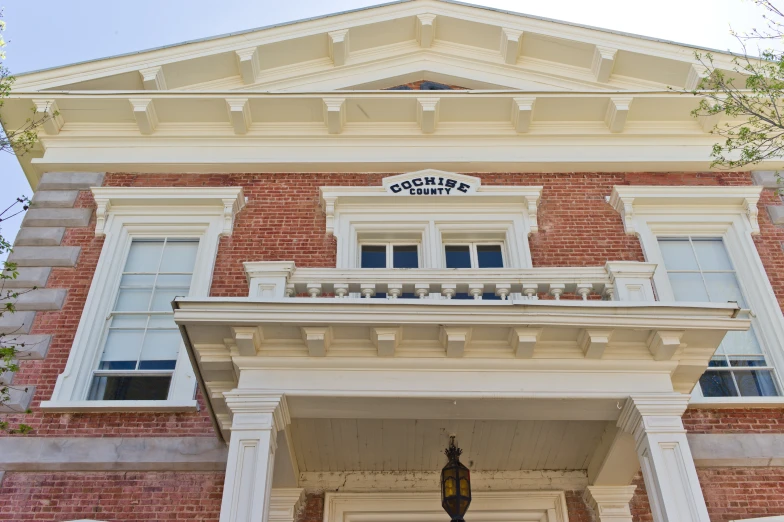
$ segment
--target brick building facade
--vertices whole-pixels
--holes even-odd
[[[26,343],[5,420],[32,425],[32,434],[0,438],[1,520],[101,521],[160,520],[330,522],[440,519],[439,475],[450,434],[456,436],[472,474],[473,500],[467,520],[628,521],[730,521],[784,516],[784,405],[780,375],[784,368],[784,231],[773,163],[755,172],[715,172],[708,169],[712,122],[692,120],[693,101],[665,88],[692,86],[700,72],[685,46],[436,0],[415,0],[20,76],[14,96],[1,111],[10,126],[33,106],[49,114],[38,151],[21,161],[36,192],[10,258],[20,266],[17,289],[37,288],[20,296],[17,313],[0,318],[2,330]]]

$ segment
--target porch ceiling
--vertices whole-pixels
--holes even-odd
[[[459,445],[464,451],[461,460],[473,471],[566,470],[580,470],[586,468],[606,426],[603,421],[491,420],[342,419],[310,418],[293,418],[291,431],[299,472],[382,471],[430,472],[439,470],[445,463],[444,451],[450,434],[455,434]]]

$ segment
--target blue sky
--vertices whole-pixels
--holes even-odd
[[[15,74],[241,30],[374,5],[381,2],[369,0],[296,0],[285,2],[278,0],[114,0],[6,0],[4,14],[7,25],[5,36],[8,41],[6,66]],[[475,4],[633,33],[723,50],[738,48],[729,33],[730,21],[736,30],[745,30],[761,25],[761,13],[751,0],[658,0],[654,2],[638,0],[473,0]],[[15,158],[10,155],[0,156],[0,175],[3,197],[9,202],[18,195],[32,196],[32,192]],[[20,220],[14,219],[3,223],[0,232],[10,240],[15,236]]]

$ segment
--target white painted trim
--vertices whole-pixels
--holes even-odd
[[[675,301],[658,242],[658,237],[674,237],[686,235],[722,238],[725,244],[747,303],[751,309],[752,323],[764,353],[778,371],[774,373],[781,389],[781,372],[784,366],[784,317],[752,237],[759,233],[757,203],[763,187],[759,186],[704,187],[684,186],[671,187],[651,186],[614,186],[609,202],[623,217],[626,232],[638,236],[647,261],[657,265],[653,278],[659,301]],[[694,392],[695,403],[701,405],[715,404],[718,408],[729,404],[740,405],[770,402],[770,398],[704,398],[698,385]]]
[[[203,188],[97,188],[93,189],[98,206],[97,230],[106,236],[65,369],[58,377],[51,400],[42,402],[41,408],[62,410],[66,403],[74,403],[74,408],[82,410],[89,409],[122,410],[135,409],[146,410],[157,407],[193,408],[196,380],[185,349],[181,346],[169,393],[169,398],[156,406],[149,401],[128,402],[124,401],[86,401],[93,370],[97,367],[103,345],[106,315],[116,298],[119,278],[133,238],[189,237],[199,239],[199,243],[189,295],[207,297],[212,279],[212,273],[220,235],[231,231],[234,213],[244,205],[241,187],[232,187],[223,189]],[[85,402],[96,402],[94,407],[87,406]],[[208,196],[217,192],[218,196]]]
[[[392,522],[402,520],[414,520],[426,522],[438,522],[444,520],[445,515],[440,504],[440,496],[438,492],[355,493],[336,493],[326,492],[324,504],[324,522]],[[568,513],[564,491],[512,491],[510,492],[474,492],[468,513],[471,521],[480,522],[509,521],[520,520],[535,520],[543,522],[568,522]]]
[[[762,517],[756,518],[742,519],[738,519],[730,522],[784,522],[784,516],[778,515],[779,516]]]

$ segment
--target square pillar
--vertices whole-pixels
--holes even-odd
[[[220,522],[267,522],[270,514],[270,498],[278,431],[285,428],[291,422],[284,396],[239,390],[224,393],[227,405],[233,414],[229,450],[220,517]]]
[[[680,394],[654,395],[630,396],[623,409],[618,422],[618,427],[633,435],[653,516],[655,522],[710,522],[701,488],[681,417],[688,404],[689,396]]]

